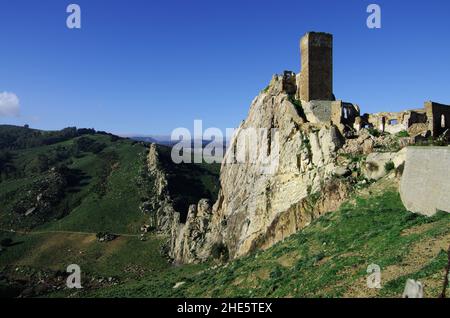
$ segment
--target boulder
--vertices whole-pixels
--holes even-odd
[[[429,128],[427,123],[415,123],[410,126],[407,131],[410,136],[413,137],[426,134]]]
[[[422,283],[418,281],[416,281],[412,279],[408,279],[406,283],[404,291],[402,297],[405,298],[423,298],[424,290]]]
[[[186,283],[183,281],[181,282],[177,282],[173,287],[173,289],[176,289],[180,287]]]
[[[334,174],[335,175],[339,177],[345,177],[351,175],[351,171],[348,167],[340,166],[338,167],[336,167],[333,172]]]
[[[362,171],[366,179],[371,180],[378,180],[382,178],[390,172],[386,170],[386,166],[389,162],[393,162],[393,168],[397,168],[403,164],[405,160],[405,149],[403,149],[398,152],[384,152],[382,153],[378,152],[370,153],[367,158],[362,167]]]

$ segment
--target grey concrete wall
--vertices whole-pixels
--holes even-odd
[[[433,215],[439,210],[450,213],[450,147],[407,147],[405,166],[400,186],[400,191],[402,202],[409,211],[429,216]]]

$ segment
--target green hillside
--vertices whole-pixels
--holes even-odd
[[[136,183],[139,170],[144,162],[146,148],[140,144],[113,136],[95,133],[78,136],[44,145],[8,151],[11,158],[9,172],[3,172],[0,193],[0,227],[4,229],[32,229],[30,228],[95,232],[103,231],[120,232],[136,232],[143,221],[143,216],[139,211],[140,199]]]
[[[12,126],[0,126],[0,151],[2,160],[0,186],[0,240],[13,242],[2,247],[0,255],[0,267],[2,274],[0,285],[5,294],[14,295],[36,284],[36,276],[48,277],[49,285],[57,273],[64,273],[68,264],[79,264],[87,274],[93,277],[106,275],[127,277],[123,270],[132,262],[137,268],[152,263],[156,269],[168,265],[159,252],[160,238],[151,237],[145,242],[139,241],[139,229],[149,218],[139,210],[142,190],[138,185],[138,179],[145,166],[146,145],[88,129],[69,128],[61,131],[47,132]],[[120,235],[115,241],[101,244],[96,241],[97,232],[107,232]],[[41,286],[43,290],[33,291],[31,295],[43,294],[51,287]]]
[[[99,289],[136,279],[148,274],[159,275],[172,267],[160,251],[168,238],[149,232],[142,240],[140,227],[148,222],[150,216],[140,211],[140,203],[149,200],[152,193],[152,181],[147,172],[146,158],[149,145],[90,129],[67,128],[63,130],[49,132],[14,126],[0,125],[0,240],[2,244],[0,252],[0,296],[43,296],[64,286],[65,269],[71,264],[77,264],[81,267],[86,290]],[[170,159],[170,148],[159,146],[162,163],[171,183],[180,184],[169,189],[175,204],[182,209],[204,197],[213,200],[217,194],[219,165],[174,165]],[[113,241],[101,243],[97,239],[99,233],[111,233],[118,236]]]
[[[425,297],[438,297],[442,289],[447,261],[447,249],[450,244],[450,214],[440,213],[431,219],[406,212],[394,187],[386,188],[383,183],[380,191],[369,196],[361,194],[343,206],[339,211],[328,214],[314,222],[309,227],[268,249],[217,267],[212,265],[191,265],[169,271],[158,277],[148,276],[141,280],[87,294],[84,296],[101,297],[263,297],[401,297],[406,280],[411,277],[425,283]],[[367,266],[373,263],[379,265],[382,271],[382,289],[369,289],[366,284]],[[174,290],[175,283],[184,282],[180,287]]]

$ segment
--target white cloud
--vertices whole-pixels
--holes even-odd
[[[0,93],[0,117],[10,117],[17,116],[19,115],[20,107],[20,102],[18,97],[14,93],[6,92],[2,92],[4,93]]]

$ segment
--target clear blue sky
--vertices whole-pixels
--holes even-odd
[[[121,134],[169,134],[176,127],[192,128],[194,119],[203,119],[205,127],[236,127],[246,116],[251,101],[268,83],[273,73],[280,73],[286,69],[298,72],[300,67],[299,39],[307,31],[324,31],[334,33],[334,92],[338,99],[358,103],[364,112],[391,111],[421,107],[426,99],[450,104],[450,0],[411,1],[317,0],[312,1],[224,0],[70,0],[0,0],[0,92],[12,92],[20,98],[20,116],[0,117],[0,123],[25,124],[44,129],[58,129],[68,126],[89,127]],[[379,3],[382,9],[382,30],[371,30],[366,27],[366,6],[371,3]],[[66,29],[66,6],[71,3],[80,4],[82,11],[82,30]]]

